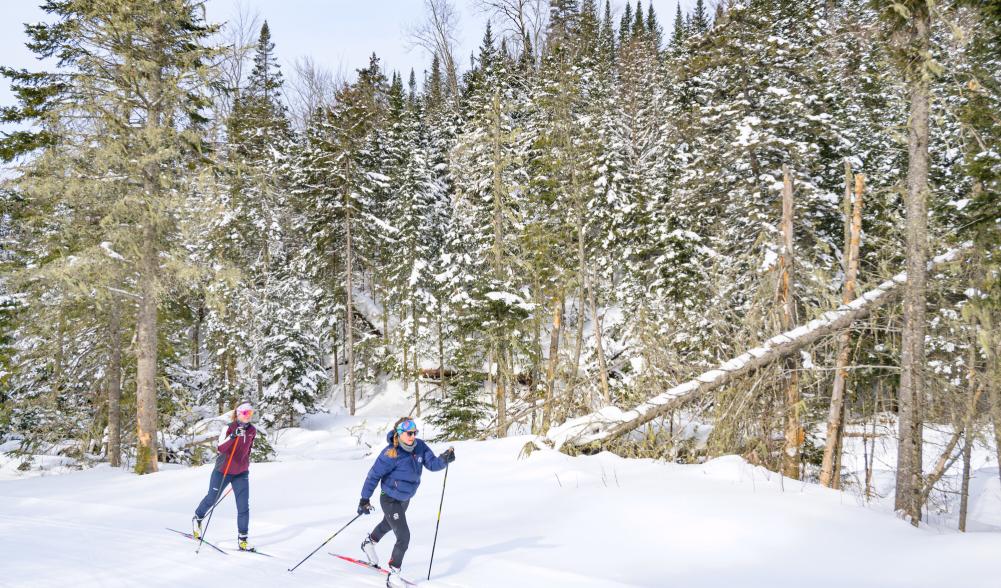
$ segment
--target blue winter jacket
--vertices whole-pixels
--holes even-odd
[[[387,434],[388,445],[381,453],[369,471],[362,489],[361,498],[370,499],[378,483],[381,482],[383,492],[393,498],[402,501],[408,500],[414,496],[419,485],[422,471],[425,467],[433,472],[446,468],[445,460],[435,455],[423,440],[416,439],[413,452],[408,452],[398,446],[396,458],[388,456],[388,452],[392,447],[393,431]]]

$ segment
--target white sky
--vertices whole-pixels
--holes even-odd
[[[311,56],[318,65],[331,71],[349,74],[366,65],[373,51],[380,57],[387,73],[398,69],[406,78],[412,66],[419,80],[431,61],[421,48],[409,50],[407,29],[423,19],[423,0],[209,0],[207,7],[209,21],[219,22],[232,19],[241,7],[268,21],[285,77],[289,78],[292,62],[303,56]],[[42,68],[24,45],[23,24],[43,21],[47,15],[39,9],[37,0],[0,0],[4,15],[0,22],[0,64],[34,71]],[[468,55],[476,49],[482,37],[486,17],[475,8],[475,0],[453,0],[461,13],[462,21],[456,58],[461,69],[468,67]],[[692,0],[643,0],[644,12],[651,1],[666,35],[673,22],[678,1],[686,11],[696,3]],[[13,99],[5,79],[0,85],[0,105],[12,105]],[[613,11],[619,16],[625,4],[624,0],[612,0]],[[715,6],[715,0],[708,0],[706,6]],[[602,11],[604,0],[598,0]]]

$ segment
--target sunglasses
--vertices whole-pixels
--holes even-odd
[[[247,410],[242,410],[237,412],[238,416],[246,417],[250,417],[254,414],[254,410],[253,409],[249,409]]]
[[[416,430],[411,430],[413,431],[406,431],[401,434],[403,435],[412,436],[416,436],[417,432]]]

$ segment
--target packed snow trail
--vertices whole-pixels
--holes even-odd
[[[426,588],[555,587],[595,588],[684,586],[937,587],[997,587],[996,557],[1001,551],[1001,532],[960,533],[939,526],[916,529],[893,517],[886,506],[860,506],[851,495],[792,481],[730,456],[696,466],[623,459],[611,454],[572,457],[544,448],[521,460],[518,456],[528,437],[455,444],[457,458],[450,468],[431,580],[419,583]],[[286,571],[354,516],[362,482],[399,408],[381,407],[386,416],[314,416],[302,428],[282,431],[273,440],[279,461],[251,465],[251,544],[275,558],[203,550],[196,556],[195,543],[163,528],[187,529],[195,506],[207,488],[211,465],[194,468],[166,465],[157,473],[141,477],[102,465],[91,470],[0,481],[0,587],[220,586],[366,587],[383,585],[384,580],[335,560],[328,551],[360,557],[360,539],[378,523],[380,512],[359,519],[292,574]],[[427,472],[407,514],[413,538],[403,566],[404,575],[418,582],[426,578],[442,483],[442,473]],[[224,549],[236,549],[236,510],[231,496],[219,504],[207,539]],[[979,481],[988,500],[996,496],[997,475]],[[394,539],[390,534],[377,546],[382,560],[387,561]],[[432,450],[441,452],[449,444],[431,443]]]

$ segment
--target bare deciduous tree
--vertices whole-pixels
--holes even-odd
[[[259,12],[250,8],[245,2],[234,2],[234,17],[228,20],[220,33],[222,40],[222,48],[219,67],[219,87],[215,99],[220,121],[224,120],[232,110],[234,101],[245,75],[245,66],[250,62],[261,28]]]
[[[548,0],[476,0],[475,4],[479,10],[497,19],[499,26],[504,36],[517,42],[521,47],[522,53],[530,53],[537,56],[546,25],[548,13]]]
[[[304,130],[310,117],[322,106],[332,104],[337,89],[344,85],[345,77],[343,68],[339,68],[335,73],[318,65],[310,55],[297,59],[292,65],[292,75],[287,86],[286,97],[288,102],[293,125],[300,131]]]
[[[457,43],[456,34],[459,24],[459,15],[451,0],[424,0],[426,16],[424,21],[412,27],[409,32],[411,47],[421,47],[433,55],[438,55],[446,74],[446,80],[451,95],[455,96],[459,93],[458,77],[454,49]]]

